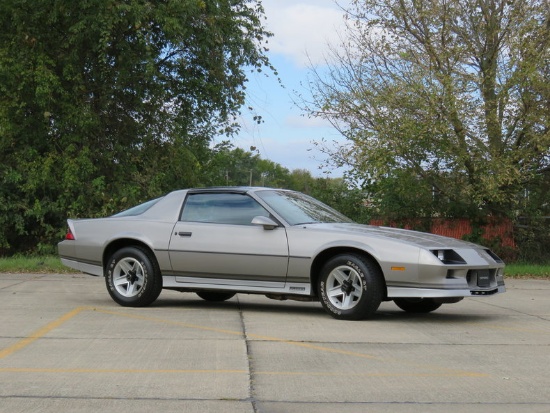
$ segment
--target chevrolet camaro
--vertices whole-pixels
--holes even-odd
[[[123,306],[147,306],[156,300],[163,289],[192,292],[207,301],[225,301],[238,293],[261,294],[280,300],[319,301],[328,314],[338,319],[358,320],[373,316],[382,301],[392,301],[406,312],[427,313],[446,303],[455,303],[466,297],[490,296],[505,291],[503,261],[488,248],[460,240],[409,230],[358,224],[314,198],[295,191],[252,187],[222,187],[178,190],[106,218],[84,219],[69,219],[67,237],[57,245],[63,265],[92,275],[104,277],[107,290],[114,301]]]

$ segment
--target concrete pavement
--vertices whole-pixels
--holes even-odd
[[[373,320],[354,322],[334,320],[323,311],[319,303],[277,302],[261,296],[239,295],[224,303],[207,303],[193,294],[164,291],[151,307],[137,309],[120,307],[110,299],[102,279],[86,275],[0,274],[0,412],[177,412],[365,412],[550,412],[550,282],[545,280],[507,280],[508,292],[495,297],[466,299],[457,304],[445,305],[432,314],[414,315],[404,313],[392,303],[383,303]]]

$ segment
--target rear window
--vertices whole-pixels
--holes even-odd
[[[129,209],[125,210],[114,215],[111,217],[116,217],[135,216],[143,214],[143,213],[149,209],[159,201],[163,197],[159,197],[159,198],[154,199],[133,207]]]

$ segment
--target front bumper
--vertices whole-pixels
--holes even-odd
[[[506,291],[504,284],[483,290],[457,289],[436,289],[428,288],[406,287],[387,287],[388,298],[438,298],[461,297],[466,297],[485,296],[503,293]]]

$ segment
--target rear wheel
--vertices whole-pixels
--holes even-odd
[[[439,308],[443,304],[436,302],[430,298],[395,298],[393,301],[399,308],[407,312],[414,313],[428,313],[433,311]]]
[[[207,301],[216,302],[220,302],[225,301],[231,298],[235,295],[235,293],[229,292],[225,292],[205,291],[200,291],[195,293],[201,298]]]
[[[369,317],[377,310],[382,300],[384,285],[383,277],[377,266],[370,260],[354,254],[342,254],[334,257],[325,264],[321,272],[318,288],[318,293],[324,309],[334,318],[348,320],[357,320]]]
[[[107,263],[107,268],[105,278],[107,289],[114,301],[123,306],[134,307],[141,307],[149,305],[157,299],[162,289],[162,277],[156,261],[149,251],[139,247],[125,247],[114,253]]]

